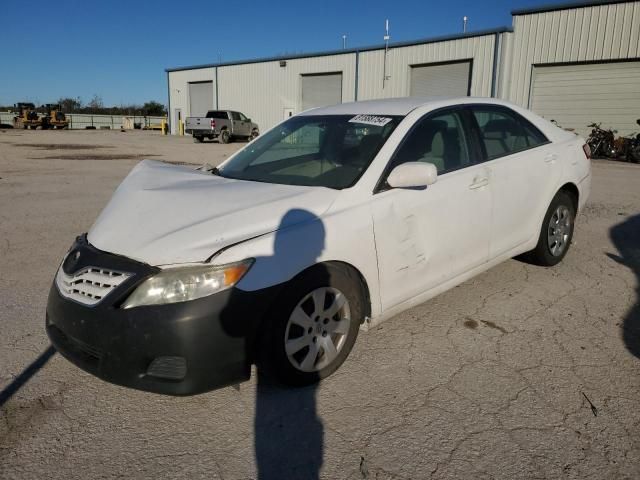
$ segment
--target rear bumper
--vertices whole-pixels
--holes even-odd
[[[252,293],[233,289],[192,301],[172,304],[121,309],[118,305],[138,283],[149,275],[138,274],[139,279],[121,291],[115,291],[94,307],[85,306],[62,296],[54,282],[49,294],[46,318],[46,329],[51,342],[64,357],[82,369],[108,382],[136,389],[171,395],[192,395],[247,380],[249,376],[258,327],[275,293],[274,287]],[[108,261],[110,254],[103,253],[103,257]],[[92,263],[101,263],[99,258],[94,258]]]
[[[185,133],[190,134],[193,136],[212,137],[217,137],[219,134],[219,132],[208,130],[199,130],[185,129]]]

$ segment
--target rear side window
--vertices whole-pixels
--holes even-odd
[[[206,113],[206,118],[223,119],[228,119],[228,116],[226,111],[210,111]]]
[[[242,120],[241,119],[240,114],[237,112],[231,112],[232,119],[238,121]]]
[[[472,111],[479,128],[480,141],[484,144],[488,160],[494,159],[536,147],[543,144],[548,143],[548,139],[534,126],[520,115],[508,109],[500,107],[482,106],[473,106]]]

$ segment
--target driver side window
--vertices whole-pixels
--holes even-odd
[[[433,163],[437,168],[439,174],[463,168],[471,164],[470,158],[460,115],[455,111],[446,111],[427,115],[416,123],[396,152],[393,164],[394,166],[408,162],[426,162]]]

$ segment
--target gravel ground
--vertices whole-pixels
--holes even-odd
[[[109,385],[81,371],[55,353],[46,364],[48,343],[43,326],[47,293],[58,263],[77,233],[86,231],[121,179],[141,157],[179,162],[216,164],[242,144],[193,144],[190,138],[164,137],[152,132],[76,131],[7,131],[0,134],[0,390],[35,373],[0,409],[0,478],[174,478],[241,479],[261,478],[392,479],[443,478],[546,478],[607,479],[640,477],[640,379],[640,165],[594,161],[593,195],[577,225],[573,247],[563,263],[550,270],[511,260],[428,302],[410,310],[360,336],[351,357],[336,374],[315,388],[284,390],[253,380],[240,386],[186,398],[163,397]],[[36,365],[19,377],[38,357],[45,366]]]

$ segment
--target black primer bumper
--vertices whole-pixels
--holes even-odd
[[[50,291],[47,307],[46,328],[50,339],[58,351],[74,364],[102,379],[116,384],[147,391],[172,395],[191,395],[247,380],[249,376],[256,337],[261,320],[279,287],[253,292],[231,289],[193,301],[172,304],[121,309],[119,305],[141,281],[158,271],[156,268],[122,257],[97,250],[88,243],[85,237],[79,237],[63,267],[68,274],[89,266],[100,267],[135,273],[94,307],[82,305],[61,295],[54,281]],[[75,260],[75,251],[80,251],[79,259]]]

